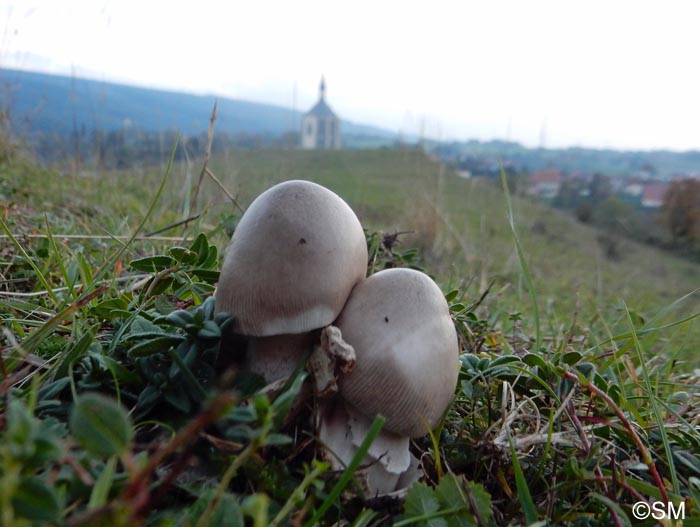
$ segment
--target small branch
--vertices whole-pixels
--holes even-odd
[[[584,388],[589,391],[594,395],[600,397],[616,414],[631,437],[640,452],[643,461],[648,467],[657,487],[659,489],[663,501],[669,502],[669,498],[663,481],[652,458],[651,454],[640,438],[623,412],[610,396],[588,381],[584,382],[576,375],[571,372],[567,371],[563,374],[567,378],[578,383]]]
[[[91,235],[69,234],[56,234],[52,237],[57,239],[100,240],[116,240],[118,241],[131,240],[132,236],[120,235]],[[152,236],[150,233],[145,235],[133,237],[133,241],[182,241],[183,237],[164,237]],[[16,236],[19,238],[36,239],[46,239],[50,237],[45,234],[24,234]],[[10,236],[0,234],[0,239],[10,239]],[[193,240],[193,237],[189,237],[185,240]],[[189,221],[194,218],[192,218],[183,221]]]
[[[141,513],[147,509],[151,501],[151,497],[139,499],[144,492],[148,492],[148,482],[158,466],[170,455],[180,448],[194,440],[209,424],[217,419],[228,406],[234,402],[233,396],[227,393],[222,393],[210,402],[208,406],[191,421],[164,447],[156,452],[149,460],[147,465],[130,480],[121,498],[124,501],[129,501],[138,503],[134,510],[134,518],[138,517]]]
[[[43,290],[41,291],[25,293],[19,292],[8,292],[0,291],[0,296],[11,297],[17,297],[28,298],[48,295],[50,291]],[[126,282],[132,280],[138,281],[151,276],[150,274],[141,274],[139,275],[130,275],[113,279],[113,282]],[[84,286],[83,284],[76,284],[69,287],[54,288],[53,293],[73,290],[78,290]]]
[[[152,232],[145,234],[146,237],[150,238],[156,235],[166,231],[198,219],[202,215],[198,214],[177,222]],[[178,238],[181,239],[183,238]]]
[[[240,205],[236,199],[225,187],[220,181],[212,172],[208,167],[205,167],[205,171],[210,178],[212,178],[217,185],[226,195],[238,209],[242,213],[246,212]]]
[[[191,199],[189,210],[194,211],[202,182],[207,171],[207,167],[211,154],[214,132],[214,123],[216,119],[217,102],[215,101],[211,114],[208,132],[208,140],[202,169],[194,192]]]

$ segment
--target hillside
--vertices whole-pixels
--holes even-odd
[[[418,247],[425,262],[447,287],[463,287],[471,300],[478,298],[493,281],[493,286],[483,305],[489,317],[505,324],[512,313],[532,311],[507,218],[504,196],[499,188],[482,181],[461,179],[420,153],[410,150],[314,152],[290,151],[231,151],[215,156],[209,166],[244,208],[257,194],[274,183],[289,179],[309,179],[327,186],[345,198],[369,229],[410,232],[399,237],[399,246]],[[669,255],[661,251],[621,239],[613,238],[564,214],[525,198],[515,198],[513,204],[516,229],[530,267],[544,324],[553,329],[572,324],[575,312],[581,325],[594,328],[600,336],[611,329],[600,325],[601,316],[608,324],[625,326],[623,302],[647,322],[662,309],[700,285],[700,266]],[[154,188],[162,174],[162,169],[100,173],[93,181],[66,179],[50,201],[79,197],[106,218],[138,217],[134,210],[143,188]],[[145,229],[151,231],[187,216],[185,189],[193,186],[199,174],[197,165],[177,164],[161,203],[163,214]],[[237,212],[228,199],[211,180],[205,179],[199,202],[207,206],[202,225],[216,225]],[[700,303],[696,295],[666,315],[668,321],[700,310]],[[227,241],[224,235],[216,240],[222,250]],[[689,341],[676,351],[686,354]],[[610,245],[614,245],[614,258],[609,255]],[[120,192],[110,191],[116,185]]]
[[[242,133],[277,136],[300,127],[302,113],[287,108],[241,100],[142,88],[114,83],[16,70],[0,69],[0,107],[9,114],[14,129],[22,136],[30,139],[36,134],[57,134],[68,137],[75,131],[80,134],[89,134],[94,130],[118,130],[127,126],[148,131],[178,130],[185,135],[197,135],[207,130],[214,99],[218,100],[217,131],[233,134]],[[394,134],[380,128],[342,121],[343,131],[349,136],[366,136],[390,139]]]
[[[199,161],[152,169],[59,175],[15,155],[0,159],[0,433],[0,515],[3,527],[50,526],[278,527],[289,524],[304,526],[499,526],[552,524],[569,527],[634,525],[653,502],[663,504],[668,514],[697,521],[700,509],[696,483],[700,470],[700,397],[698,390],[699,299],[691,291],[700,282],[700,267],[636,245],[619,241],[527,200],[513,199],[512,208],[499,188],[480,181],[460,179],[421,153],[407,150],[316,152],[231,150],[214,158],[209,169],[225,183],[223,190],[205,178],[198,200],[190,200],[202,166]],[[452,402],[429,435],[404,440],[408,469],[388,483],[398,492],[378,496],[360,479],[378,466],[365,458],[385,419],[373,412],[346,468],[328,465],[328,445],[316,426],[320,409],[340,402],[319,389],[319,375],[299,371],[288,383],[268,383],[240,363],[245,340],[229,332],[235,313],[215,313],[213,293],[220,278],[221,254],[246,207],[261,190],[290,177],[313,179],[337,191],[355,210],[368,230],[369,275],[391,267],[414,267],[434,275],[445,296],[460,352]],[[431,327],[420,318],[388,340],[402,359],[388,362],[379,381],[383,392],[405,364],[416,370],[409,343],[414,328]],[[339,422],[345,439],[358,421]],[[610,259],[609,243],[619,243],[615,258]],[[519,241],[528,270],[513,247]],[[419,375],[438,370],[432,361]],[[330,377],[349,374],[341,366]],[[396,229],[413,232],[392,236]]]
[[[520,171],[532,172],[544,169],[554,168],[569,172],[600,173],[610,176],[626,176],[640,174],[667,179],[700,175],[700,151],[696,150],[681,152],[662,150],[649,150],[627,151],[579,147],[559,148],[529,148],[517,143],[497,140],[491,141],[470,140],[461,142],[428,143],[428,148],[445,161],[455,166],[463,165],[467,168],[477,160],[478,164],[497,172],[502,164]]]

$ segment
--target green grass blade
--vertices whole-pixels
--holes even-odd
[[[9,228],[5,223],[1,217],[0,220],[0,225],[17,250],[30,266],[36,274],[37,278],[55,304],[58,304],[58,300],[52,288],[40,270],[12,233]]]
[[[95,288],[102,278],[109,272],[143,228],[155,209],[171,172],[179,139],[178,134],[172,149],[168,165],[156,193],[150,203],[149,208],[138,226],[130,236],[126,243],[119,248],[94,274],[91,283],[85,286],[81,295],[75,302],[60,311],[40,328],[34,332],[21,344],[25,353],[32,352],[39,343],[50,334],[54,327],[63,321],[66,317],[75,312],[98,295],[101,290]],[[13,239],[2,219],[0,217],[0,224]]]
[[[385,420],[383,416],[377,415],[374,420],[365,439],[362,442],[353,458],[329,494],[310,520],[305,523],[304,527],[312,527],[318,524],[320,520],[327,511],[337,500],[344,489],[350,482],[355,472],[361,463],[372,443],[383,427]]]
[[[626,304],[624,306],[630,327],[635,351],[643,372],[644,382],[648,395],[654,420],[655,420],[661,437],[665,452],[674,492],[679,494],[680,490],[680,485],[676,471],[669,439],[666,430],[657,401],[656,394],[652,388],[648,369],[636,331],[629,311]]]
[[[527,289],[532,303],[536,335],[535,350],[538,354],[541,346],[542,339],[540,323],[540,316],[536,293],[530,270],[521,245],[519,237],[516,231],[511,199],[508,187],[505,171],[501,168],[501,180],[506,202],[506,207],[507,217],[513,239]]]
[[[46,227],[46,230],[50,245],[54,254],[65,284],[69,289],[70,295],[74,300],[78,298],[69,276],[52,232],[48,218],[48,215],[44,214],[44,219]],[[64,300],[64,307],[67,300]]]
[[[536,507],[533,501],[530,490],[519,462],[514,444],[509,432],[508,437],[510,445],[511,454],[515,477],[516,486],[522,509],[527,525],[535,523],[538,518]]]

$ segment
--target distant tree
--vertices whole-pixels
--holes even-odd
[[[700,241],[700,180],[692,179],[674,180],[667,189],[661,209],[661,220],[668,230],[674,242],[692,245]]]
[[[582,223],[588,223],[592,220],[593,212],[593,208],[589,202],[582,202],[576,207],[575,212],[576,218]]]
[[[642,239],[647,228],[646,222],[639,211],[633,206],[614,196],[609,196],[596,207],[593,212],[593,220],[595,224],[602,228],[603,231],[635,239]]]
[[[609,176],[599,173],[595,173],[591,179],[589,186],[589,193],[591,201],[596,204],[602,202],[612,194],[612,184]]]
[[[577,209],[585,200],[585,184],[579,179],[565,179],[560,186],[558,194],[554,200],[554,205],[564,209]]]

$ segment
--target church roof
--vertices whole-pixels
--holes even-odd
[[[325,101],[324,99],[320,99],[316,104],[306,115],[311,116],[323,117],[327,117],[331,116],[335,117],[335,114]]]
[[[306,114],[306,116],[325,117],[336,117],[334,113],[325,101],[325,89],[326,91],[325,80],[322,75],[319,87],[319,97],[318,101],[314,107]]]

